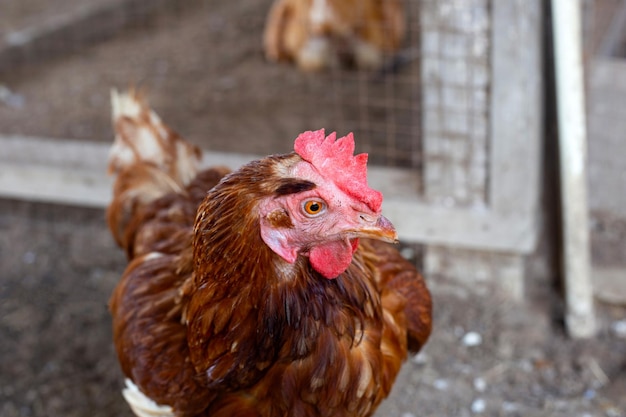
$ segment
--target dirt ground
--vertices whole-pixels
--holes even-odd
[[[398,131],[413,133],[417,83],[413,63],[392,74],[349,75],[340,71],[318,76],[303,75],[284,65],[271,65],[263,59],[259,36],[270,0],[195,2],[172,13],[147,20],[100,44],[36,65],[28,65],[0,76],[0,85],[9,90],[12,98],[0,103],[0,133],[106,141],[111,137],[108,97],[110,87],[124,88],[133,83],[148,89],[152,104],[181,134],[205,148],[261,154],[286,151],[297,132],[322,125],[343,132],[355,130],[363,151],[373,152],[380,163],[409,164],[407,156],[419,149],[419,142],[390,147],[377,140],[381,132]],[[402,417],[483,415],[488,416],[626,417],[626,309],[598,303],[601,328],[597,337],[586,341],[569,340],[562,331],[562,302],[553,282],[538,273],[527,282],[528,304],[515,305],[486,284],[471,287],[436,276],[426,277],[434,296],[435,316],[433,336],[423,352],[406,363],[390,397],[381,407],[376,416]],[[132,416],[120,393],[122,378],[112,345],[107,300],[125,265],[125,258],[108,233],[100,210],[0,200],[0,415],[4,417],[59,416]],[[52,2],[9,0],[0,17],[0,33],[37,21],[38,16],[50,16],[50,5],[67,12],[81,0]],[[617,254],[600,251],[595,257],[622,258]]]

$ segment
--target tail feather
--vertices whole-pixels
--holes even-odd
[[[109,173],[116,173],[141,161],[151,163],[171,176],[173,180],[182,185],[189,183],[196,175],[201,155],[199,148],[185,141],[162,122],[160,118],[147,104],[139,92],[132,90],[124,94],[113,90],[111,94],[113,124],[115,129],[115,140],[109,155]]]
[[[139,389],[129,378],[125,380],[126,387],[124,388],[122,393],[135,415],[139,417],[174,417],[175,414],[170,406],[165,406],[159,405],[142,393]]]
[[[191,182],[197,174],[201,156],[200,149],[184,140],[162,122],[160,118],[147,104],[141,95],[135,90],[122,93],[113,90],[111,94],[112,110],[112,120],[115,132],[115,140],[110,150],[108,172],[116,176],[112,200],[107,213],[109,225],[117,241],[122,247],[127,248],[130,242],[126,236],[126,230],[135,215],[141,207],[170,192],[184,193],[185,186]]]

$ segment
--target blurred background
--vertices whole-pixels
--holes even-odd
[[[434,296],[435,320],[433,336],[423,352],[407,362],[390,398],[381,407],[376,416],[626,416],[626,34],[626,0],[566,0],[575,17],[542,0],[383,0],[404,23],[384,21],[381,27],[399,37],[398,45],[380,47],[372,64],[350,49],[370,40],[360,32],[369,22],[346,18],[354,33],[345,40],[330,27],[320,28],[332,46],[327,66],[312,69],[286,53],[276,59],[265,33],[284,23],[269,17],[274,0],[3,0],[0,6],[0,416],[131,416],[121,394],[122,379],[112,345],[107,300],[126,263],[106,228],[103,211],[110,197],[111,180],[106,175],[107,149],[112,140],[109,90],[138,87],[167,124],[206,151],[206,163],[227,163],[234,167],[257,156],[291,151],[294,138],[302,131],[323,128],[343,135],[354,131],[358,151],[370,153],[370,184],[385,194],[384,210],[401,234],[403,254],[422,269]],[[294,0],[304,32],[315,0]],[[577,60],[564,64],[558,29]],[[572,120],[561,103],[580,103],[582,111]],[[581,72],[580,82],[558,89],[561,78]],[[572,142],[566,140],[571,125],[580,127]]]

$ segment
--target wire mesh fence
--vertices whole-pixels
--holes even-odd
[[[393,145],[398,131],[417,136],[414,125],[419,125],[419,114],[410,114],[419,103],[415,81],[408,87],[405,80],[396,81],[394,71],[387,76],[337,69],[319,74],[304,74],[287,65],[268,62],[263,56],[262,37],[266,16],[272,1],[251,2],[165,1],[155,2],[101,0],[86,7],[80,2],[67,0],[58,5],[62,12],[58,14],[44,2],[9,2],[4,17],[15,15],[16,19],[3,21],[2,75],[4,87],[23,99],[11,101],[0,110],[3,132],[107,141],[107,95],[110,87],[125,88],[132,84],[145,88],[158,111],[177,129],[202,145],[235,152],[270,153],[284,150],[298,131],[323,127],[343,133],[355,131],[363,148],[375,154],[381,163],[406,164],[408,151],[401,152]],[[406,98],[401,101],[393,97],[404,91]],[[399,126],[399,118],[410,126]],[[39,110],[37,121],[30,118]],[[410,74],[420,70],[414,66]]]
[[[494,152],[506,159],[516,145],[532,158],[536,151],[537,108],[530,108],[540,84],[535,63],[539,54],[536,36],[540,15],[536,2],[495,3],[488,0],[404,0],[403,6],[404,35],[398,51],[384,51],[380,66],[366,70],[335,65],[321,72],[302,72],[296,65],[268,60],[263,49],[264,30],[273,0],[198,0],[184,1],[100,0],[85,5],[80,0],[64,0],[55,11],[43,7],[37,18],[22,29],[11,27],[0,29],[4,41],[0,70],[5,94],[0,109],[0,133],[110,143],[112,136],[108,90],[134,85],[146,91],[150,103],[166,122],[184,137],[207,150],[256,155],[290,152],[293,139],[302,131],[323,128],[343,134],[355,132],[358,152],[369,152],[371,163],[386,169],[382,185],[389,204],[394,203],[398,220],[408,218],[404,210],[418,208],[425,218],[402,225],[412,240],[482,245],[491,248],[514,248],[523,240],[510,239],[496,229],[501,212],[489,211],[495,185],[518,183],[505,163],[492,161]],[[532,190],[520,194],[529,197],[526,205],[513,203],[508,192],[498,194],[507,216],[524,213],[534,199]],[[519,131],[491,138],[495,124],[502,133],[510,122],[517,125],[523,119],[525,134],[519,145]],[[533,45],[514,53],[515,68],[501,64],[511,60],[502,58],[519,39]],[[449,225],[469,220],[477,209],[490,218],[471,227],[456,228]],[[347,44],[358,44],[355,36],[333,35],[329,39],[339,38],[340,56]],[[19,14],[30,2],[9,1],[6,13]],[[455,222],[444,221],[439,208],[454,209]],[[311,6],[331,3],[336,0],[292,0]],[[494,108],[492,91],[500,91],[505,100]],[[494,51],[494,39],[504,38],[499,51]],[[509,170],[501,175],[491,171],[494,166]],[[507,90],[511,79],[516,86],[527,86],[530,92],[518,87]],[[354,34],[368,26],[358,22]],[[45,55],[36,51],[54,44]],[[497,244],[485,234],[496,233]],[[497,63],[501,74],[492,74]]]

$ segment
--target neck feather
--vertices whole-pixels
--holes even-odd
[[[208,384],[224,384],[233,388],[248,385],[259,378],[271,364],[283,357],[296,358],[305,356],[317,348],[322,331],[356,340],[362,337],[363,322],[378,318],[380,311],[380,303],[365,261],[358,251],[348,270],[335,280],[327,280],[311,267],[307,258],[300,255],[294,264],[288,264],[268,247],[261,238],[257,207],[259,200],[268,196],[266,179],[272,173],[271,166],[265,160],[250,165],[227,177],[211,191],[199,208],[194,229],[194,290],[187,305],[188,340],[192,362],[198,370],[204,369]]]

